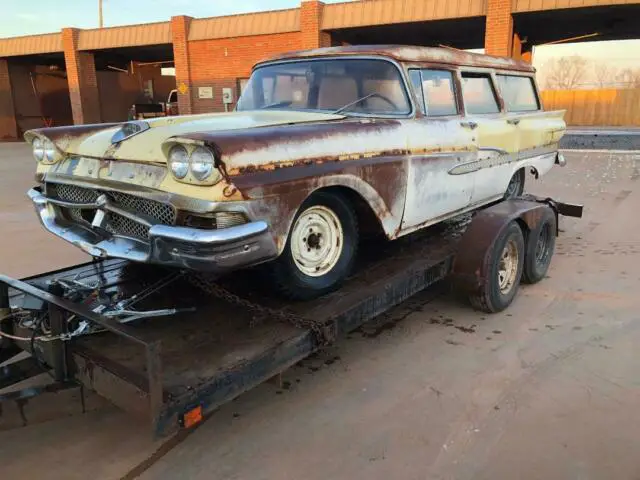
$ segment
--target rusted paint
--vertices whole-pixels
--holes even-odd
[[[350,46],[330,47],[308,50],[288,52],[274,56],[267,60],[260,62],[257,66],[274,61],[302,58],[310,58],[330,56],[369,55],[392,58],[400,62],[413,62],[462,66],[491,68],[501,70],[511,70],[525,72],[535,72],[534,66],[526,62],[509,58],[478,54],[452,48],[424,47],[393,45],[352,45]]]

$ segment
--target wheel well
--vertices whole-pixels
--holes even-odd
[[[377,216],[367,201],[356,191],[348,187],[342,186],[331,186],[329,187],[324,187],[314,191],[313,193],[320,192],[324,192],[339,195],[348,200],[353,208],[358,220],[358,228],[361,237],[375,237],[384,235],[384,231],[380,222]]]

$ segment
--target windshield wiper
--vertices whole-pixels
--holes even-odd
[[[276,102],[266,105],[262,106],[261,109],[275,108],[280,107],[286,107],[291,105],[293,101],[279,101],[281,102]]]
[[[377,94],[374,92],[349,103],[343,106],[332,112],[330,113],[335,114],[336,114],[340,113],[350,107],[356,105],[369,98]]]

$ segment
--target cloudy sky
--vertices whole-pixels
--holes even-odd
[[[110,26],[151,22],[168,20],[172,15],[184,14],[196,17],[207,17],[295,7],[299,6],[301,0],[103,0],[104,18],[105,26]],[[0,0],[3,10],[0,20],[0,37],[7,37],[59,31],[63,27],[94,28],[98,26],[98,0]],[[583,55],[596,62],[606,61],[618,68],[640,68],[640,40],[623,42],[593,42],[589,43],[536,47],[534,62],[538,68],[551,58],[566,55]],[[324,0],[325,3],[335,3],[342,0]]]

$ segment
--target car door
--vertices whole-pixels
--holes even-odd
[[[534,167],[539,174],[543,175],[553,165],[557,143],[565,131],[566,127],[563,117],[563,111],[543,111],[533,76],[529,73],[517,72],[497,72],[495,76],[499,91],[502,97],[506,112],[507,121],[514,125],[517,133],[519,149],[519,161]]]
[[[473,176],[462,173],[453,174],[452,170],[461,165],[470,163],[476,156],[475,134],[471,130],[461,127],[461,101],[456,83],[456,74],[454,70],[436,69],[411,69],[409,75],[420,112],[412,122],[408,142],[411,154],[409,158],[406,199],[402,225],[403,230],[409,230],[435,222],[469,206],[473,193]]]
[[[491,71],[474,69],[460,71],[460,77],[465,113],[465,126],[475,133],[478,144],[478,154],[475,165],[469,166],[468,170],[473,172],[474,186],[471,203],[475,205],[484,203],[501,197],[505,192],[511,176],[511,167],[510,163],[516,159],[519,148],[519,142],[515,124],[507,119],[504,113]]]

